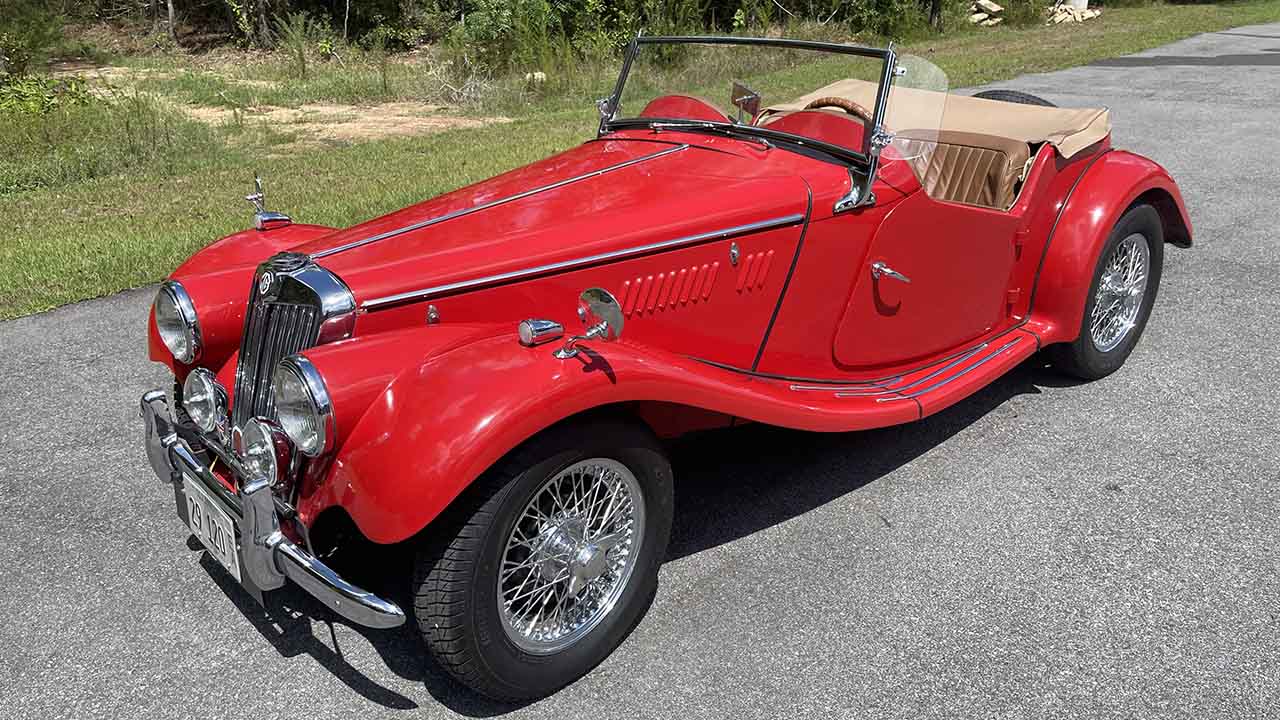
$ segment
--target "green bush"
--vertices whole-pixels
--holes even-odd
[[[300,11],[275,19],[275,41],[277,46],[287,52],[292,61],[300,79],[306,80],[308,76],[307,68],[308,56],[314,50],[326,55],[333,53],[333,33],[326,20],[315,20],[304,11]]]
[[[927,7],[918,0],[851,0],[846,17],[846,21],[854,32],[863,32],[896,39],[901,39],[921,34],[927,27]]]
[[[137,167],[175,167],[187,158],[216,156],[223,147],[214,130],[145,95],[133,94],[105,98],[63,91],[54,93],[54,102],[21,100],[11,104],[0,101],[0,185],[0,196],[45,187],[56,187]],[[47,89],[53,81],[37,80],[32,83],[14,83],[6,87],[24,87],[23,91],[4,90],[0,97],[40,98],[39,85]]]
[[[1039,24],[1045,22],[1045,10],[1049,5],[1043,0],[1005,0],[1002,4],[1005,9],[1003,16],[1006,24],[1013,26],[1023,26]]]
[[[0,82],[0,113],[38,115],[47,113],[57,108],[88,104],[92,100],[82,79],[76,78],[57,80],[43,76],[25,75],[10,77],[6,82]]]
[[[0,3],[0,76],[23,76],[34,70],[47,59],[49,54],[62,40],[62,19],[38,4],[20,1]]]

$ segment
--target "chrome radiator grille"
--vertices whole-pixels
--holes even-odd
[[[271,388],[272,375],[280,360],[313,346],[351,337],[355,320],[355,301],[350,289],[333,273],[315,264],[308,256],[295,253],[280,253],[258,267],[251,286],[232,399],[232,426],[240,429],[253,417],[277,418]]]
[[[274,302],[254,302],[249,311],[249,316],[242,342],[234,392],[233,425],[240,428],[253,417],[275,418],[274,400],[271,391],[271,380],[276,364],[285,357],[312,346],[316,343],[320,325],[320,310],[314,306]]]

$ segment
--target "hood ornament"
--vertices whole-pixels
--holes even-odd
[[[270,230],[292,224],[291,218],[287,215],[276,212],[268,211],[265,206],[265,194],[260,176],[255,172],[254,186],[256,190],[252,194],[245,196],[245,200],[251,203],[255,209],[255,228],[260,231]]]

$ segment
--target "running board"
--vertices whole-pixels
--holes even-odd
[[[814,401],[821,399],[843,404],[865,405],[868,411],[874,413],[873,408],[891,405],[914,404],[918,409],[917,418],[932,415],[974,393],[992,382],[1035,353],[1039,344],[1035,334],[1018,329],[978,345],[946,361],[881,381],[839,384],[790,384],[789,389],[794,392],[814,395]]]

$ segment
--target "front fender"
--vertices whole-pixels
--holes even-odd
[[[403,336],[394,344],[397,356],[421,358],[408,363],[375,394],[348,434],[342,430],[345,414],[339,409],[341,444],[325,481],[299,505],[304,522],[310,522],[328,507],[342,506],[365,536],[378,543],[400,542],[419,532],[483,472],[524,441],[553,424],[593,408],[640,401],[672,403],[771,424],[816,431],[841,431],[882,426],[916,419],[919,411],[914,403],[838,403],[836,409],[816,405],[814,394],[789,391],[786,384],[761,380],[625,340],[588,344],[577,357],[563,360],[553,357],[554,344],[524,348],[508,327],[501,334],[463,333],[450,337],[448,348]],[[340,387],[342,382],[329,382],[329,372],[356,374],[352,364],[332,352],[307,352],[331,387]],[[445,330],[444,324],[411,331],[420,339]]]
[[[1070,193],[1054,225],[1042,258],[1031,300],[1029,327],[1039,335],[1043,344],[1074,341],[1079,334],[1088,292],[1098,258],[1112,228],[1126,210],[1138,201],[1152,203],[1161,215],[1167,241],[1184,247],[1191,246],[1191,225],[1180,191],[1166,170],[1154,161],[1127,151],[1111,151],[1100,156],[1086,170]]]

